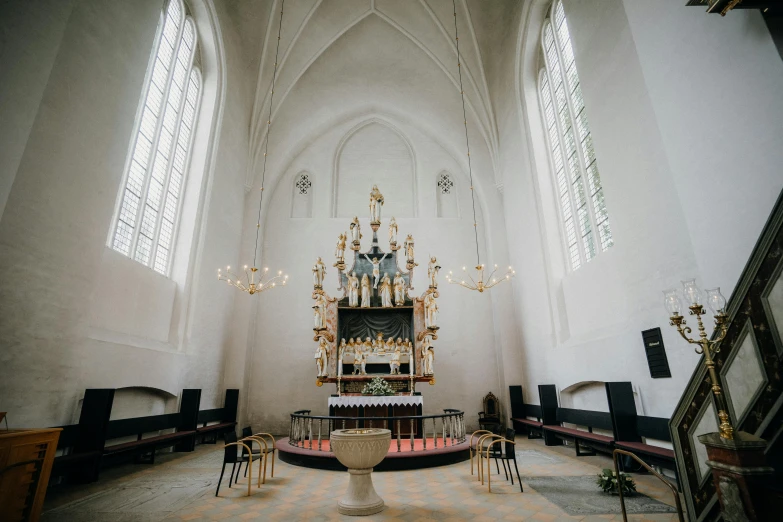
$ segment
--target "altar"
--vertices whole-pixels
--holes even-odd
[[[403,419],[391,421],[387,419],[374,420],[378,418],[399,418],[422,415],[423,407],[423,397],[419,395],[370,396],[354,395],[334,396],[328,398],[329,415],[336,417],[364,417],[360,420],[353,420],[337,421],[339,428],[363,428],[368,427],[390,429],[394,438],[398,435],[405,437],[418,437],[422,430],[422,419]]]

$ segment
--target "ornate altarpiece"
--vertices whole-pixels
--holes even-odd
[[[432,349],[431,341],[436,340],[438,326],[426,318],[425,300],[437,309],[435,301],[439,296],[435,277],[439,268],[432,257],[428,270],[434,272],[427,290],[419,297],[414,296],[411,282],[416,264],[414,256],[414,239],[408,234],[403,246],[397,242],[397,226],[393,217],[390,223],[388,253],[379,245],[378,232],[381,225],[380,208],[373,216],[372,201],[374,193],[381,198],[378,205],[382,206],[382,195],[374,186],[371,195],[371,220],[372,240],[369,250],[362,252],[360,224],[356,217],[351,224],[351,231],[339,237],[333,266],[336,270],[338,295],[334,297],[328,295],[319,281],[319,257],[314,268],[314,289],[311,298],[316,299],[314,341],[327,345],[327,375],[318,376],[315,384],[336,383],[338,395],[360,393],[365,384],[375,377],[383,377],[398,394],[414,394],[416,382],[435,383],[434,372],[425,372],[422,352],[427,344]],[[382,334],[384,340],[395,339],[410,340],[413,354],[403,351],[398,374],[390,374],[389,361],[392,352],[371,353],[367,359],[367,375],[351,375],[353,368],[351,353],[338,353],[341,341],[356,338],[376,340],[378,334]],[[382,307],[380,280],[387,274],[390,282],[399,276],[404,282],[404,304]],[[349,293],[351,273],[360,281],[366,275],[370,281],[370,307],[350,306]],[[318,327],[318,299],[326,301],[323,328]],[[379,262],[379,285],[375,288],[373,259]],[[338,363],[343,360],[342,370]]]

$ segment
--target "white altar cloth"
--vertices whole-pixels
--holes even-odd
[[[352,396],[328,397],[328,407],[358,406],[395,406],[399,405],[414,406],[418,406],[423,405],[423,396],[415,396],[404,395],[400,396]]]

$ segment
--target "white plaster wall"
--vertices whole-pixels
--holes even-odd
[[[224,351],[229,342],[232,299],[214,287],[214,268],[238,250],[247,148],[247,116],[251,99],[246,56],[239,46],[240,39],[230,23],[215,27],[204,16],[217,16],[213,23],[229,18],[225,6],[194,2],[193,9],[204,43],[225,48],[225,54],[204,52],[205,97],[200,118],[209,123],[197,130],[193,167],[203,170],[186,189],[183,219],[191,220],[178,239],[176,278],[168,280],[149,270],[115,260],[106,264],[106,243],[150,52],[160,14],[160,1],[112,3],[84,1],[75,4],[64,26],[63,34],[46,79],[0,224],[0,363],[6,373],[0,384],[0,401],[14,426],[49,426],[70,422],[85,387],[147,387],[177,396],[184,387],[202,388],[202,409],[222,403]],[[145,313],[120,323],[134,292],[139,292],[133,305],[146,304]],[[26,82],[29,71],[12,71],[3,81]],[[34,109],[20,103],[19,119]],[[216,78],[227,69],[226,85],[220,85]],[[173,315],[169,328],[159,312]],[[14,40],[5,49],[25,48]],[[113,283],[123,279],[133,290]],[[226,124],[218,125],[221,106]],[[99,313],[92,305],[98,301],[103,308]]]
[[[499,121],[502,157],[513,156],[512,143],[520,136],[528,161],[502,163],[521,167],[506,170],[504,196],[528,203],[505,207],[510,249],[521,255],[526,246],[541,245],[524,258],[514,285],[524,349],[526,401],[537,402],[536,384],[552,383],[563,389],[583,381],[632,381],[638,393],[639,405],[646,415],[669,417],[698,359],[669,326],[661,301],[661,291],[695,275],[704,286],[722,285],[729,295],[783,183],[776,170],[778,150],[769,143],[780,130],[780,61],[766,36],[741,14],[723,30],[711,28],[725,20],[665,2],[651,4],[633,0],[564,1],[616,245],[574,273],[565,272],[549,164],[536,87],[540,31],[549,2],[529,2],[521,15],[517,37],[519,128],[511,121]],[[661,326],[673,378],[653,380],[649,377],[640,330]],[[697,80],[730,78],[753,84],[754,97],[733,98],[731,109],[721,109],[724,94],[742,89],[699,88]],[[717,127],[742,136],[742,143],[756,142],[749,160],[745,145],[735,148],[708,139]],[[500,75],[497,85],[498,112],[507,98],[509,79]],[[675,27],[671,38],[661,38],[661,28]],[[756,109],[757,99],[766,100],[766,114]],[[700,198],[695,184],[711,201]]]
[[[3,79],[0,83],[0,119],[3,123],[0,133],[0,218],[3,213],[33,123],[74,2],[67,0],[54,0],[31,2],[20,0],[2,2],[0,6],[0,32],[3,36],[0,46],[0,69],[3,73]]]

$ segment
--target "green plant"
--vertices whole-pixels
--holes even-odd
[[[631,496],[636,493],[636,485],[632,477],[620,471],[619,478],[612,469],[603,469],[601,473],[597,475],[597,480],[596,482],[603,491],[607,493],[618,494],[618,483],[622,488],[622,494]]]
[[[366,384],[362,390],[362,395],[387,396],[392,395],[396,395],[396,393],[390,386],[387,381],[379,377],[375,377],[370,382]]]

